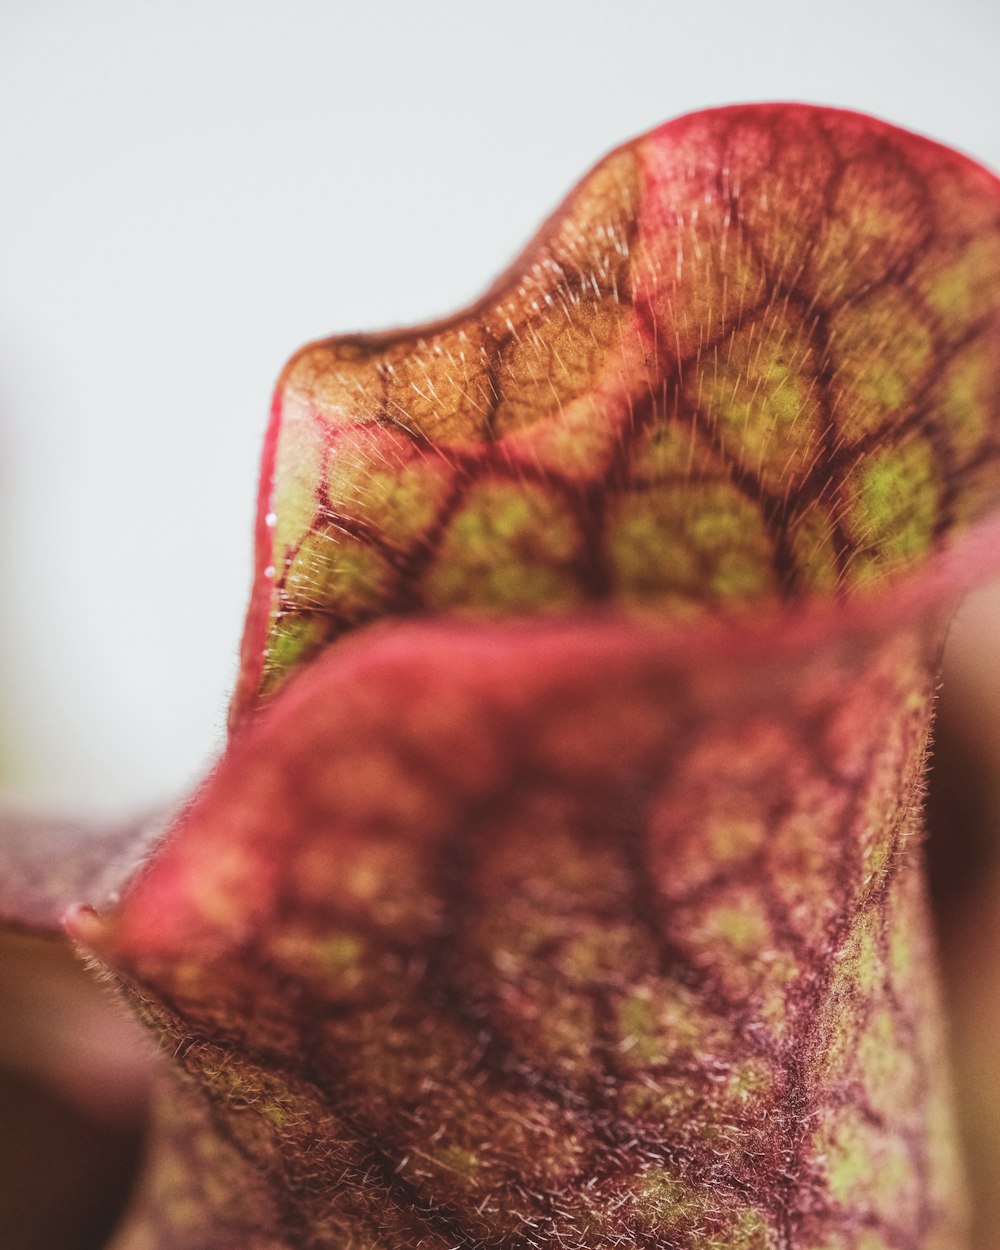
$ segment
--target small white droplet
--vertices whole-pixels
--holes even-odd
[[[265,525],[269,528],[274,528],[277,520],[276,513],[272,511],[267,513],[265,517]]]
[[[263,571],[264,577],[268,579],[273,579],[275,573],[275,569],[274,565],[268,565]]]

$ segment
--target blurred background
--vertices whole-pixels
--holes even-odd
[[[0,570],[0,784],[20,804],[112,815],[171,799],[188,789],[220,747],[249,575],[256,465],[272,384],[286,356],[310,337],[425,320],[466,303],[502,269],[571,185],[606,149],[682,111],[743,100],[794,98],[866,110],[949,143],[1000,169],[1000,8],[994,0],[843,0],[834,7],[792,0],[632,3],[506,0],[506,4],[235,0],[0,0]],[[963,610],[949,660],[932,810],[942,847],[938,876],[950,950],[963,1077],[977,1093],[976,1152],[986,1191],[997,1187],[985,1140],[999,1132],[1000,1092],[988,1093],[1000,993],[1000,946],[990,921],[1000,910],[993,858],[1000,731],[1000,595],[994,589]],[[69,1246],[22,1215],[23,1248]],[[0,1194],[26,1156],[21,1146],[0,1152]],[[26,992],[21,951],[0,966]],[[995,945],[974,972],[968,952]],[[107,1138],[121,1144],[122,1109]]]

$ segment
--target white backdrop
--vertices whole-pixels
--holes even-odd
[[[578,176],[609,147],[673,115],[699,107],[748,99],[798,98],[868,110],[946,141],[1000,168],[1000,6],[993,0],[840,0],[836,5],[787,0],[550,1],[305,2],[301,0],[0,0],[0,774],[10,792],[51,805],[111,810],[171,796],[188,786],[219,747],[248,581],[256,460],[273,380],[288,353],[309,337],[427,319],[467,301],[501,269]]]

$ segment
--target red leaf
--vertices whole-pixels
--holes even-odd
[[[115,1250],[295,1247],[681,1247],[959,1250],[965,1236],[917,844],[924,755],[944,621],[962,586],[999,564],[1000,196],[996,179],[959,155],[860,115],[777,104],[715,111],[677,120],[609,156],[577,188],[510,272],[469,312],[422,330],[319,342],[295,356],[279,384],[265,456],[254,589],[229,751],[116,911],[73,913],[73,934],[118,973],[172,1059],[144,1190]],[[450,611],[459,621],[368,622]]]
[[[996,427],[1000,397],[1000,202],[996,178],[954,152],[864,116],[803,106],[756,105],[700,113],[674,121],[612,153],[581,182],[493,291],[465,312],[422,329],[320,341],[295,355],[277,387],[265,456],[257,530],[257,575],[232,718],[239,725],[259,700],[331,641],[374,617],[443,611],[482,615],[569,611],[604,602],[662,617],[746,611],[882,585],[886,577],[912,567],[993,506],[997,493]]]

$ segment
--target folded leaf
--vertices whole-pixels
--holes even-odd
[[[257,581],[248,618],[233,723],[329,642],[376,616],[443,611],[485,614],[570,611],[601,602],[664,614],[761,612],[763,604],[874,587],[920,561],[994,504],[998,485],[1000,209],[996,179],[960,155],[866,117],[804,106],[772,105],[715,110],[674,121],[610,154],[580,183],[505,277],[469,311],[419,330],[319,341],[294,356],[277,388],[265,456],[258,522]]]
[[[712,111],[676,121],[614,152],[581,183],[510,272],[469,312],[422,330],[319,342],[295,356],[279,384],[265,455],[254,588],[229,751],[116,909],[71,913],[70,932],[111,970],[165,1046],[164,1082],[146,1177],[113,1250],[408,1250],[642,1247],[671,1250],[961,1250],[966,1240],[919,851],[920,799],[936,669],[948,613],[963,586],[1000,565],[1000,184],[965,158],[864,116],[777,104]]]
[[[124,972],[187,1077],[168,1100],[160,1169],[151,1173],[145,1211],[121,1246],[717,1246],[961,1246],[961,1213],[916,835],[938,631],[919,626],[735,657],[649,627],[604,624],[409,628],[358,641],[326,657],[237,742],[202,798],[108,929],[92,919],[82,930],[87,943]]]

